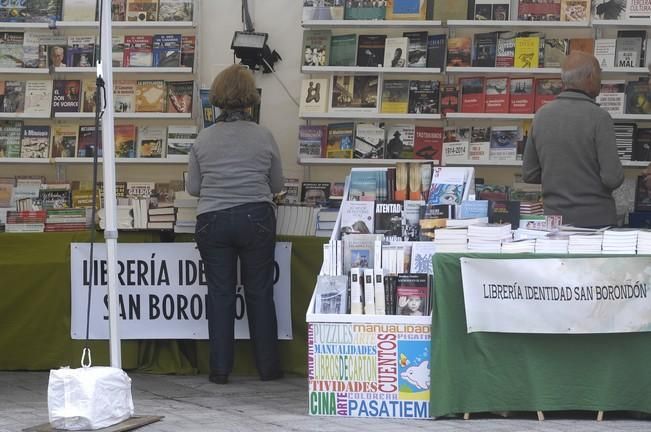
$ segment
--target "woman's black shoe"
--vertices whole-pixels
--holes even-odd
[[[277,371],[277,372],[267,375],[261,375],[260,378],[261,381],[270,381],[280,379],[284,377],[284,373],[281,371]]]
[[[228,375],[222,374],[210,374],[209,376],[209,380],[214,383],[217,384],[227,384],[228,380]]]

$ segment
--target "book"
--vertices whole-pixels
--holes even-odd
[[[159,0],[159,8],[158,21],[180,21],[189,22],[193,21],[193,0]]]
[[[548,38],[544,38],[544,67],[553,68],[560,68],[563,61],[567,53],[569,45],[569,39]]]
[[[137,154],[136,141],[136,136],[137,130],[135,125],[129,124],[120,124],[114,126],[115,152],[115,156],[118,158],[135,158]]]
[[[47,68],[48,61],[47,56],[47,41],[50,35],[47,33],[32,31],[27,31],[24,33],[23,44],[23,67],[28,68]],[[0,48],[0,52],[2,52],[4,48]]]
[[[136,108],[136,104],[137,82],[134,80],[115,80],[113,87],[113,94],[114,112],[119,113],[124,113],[135,112]]]
[[[344,20],[385,20],[386,6],[384,2],[378,1],[373,2],[369,1],[363,1],[356,0],[352,1],[346,1],[344,8]]]
[[[302,182],[301,189],[300,202],[307,205],[314,206],[326,206],[330,195],[330,182]]]
[[[427,55],[426,68],[435,68],[442,69],[446,63],[446,34],[438,34],[436,35],[428,35],[427,42]]]
[[[470,77],[468,78],[459,78],[459,82],[461,98],[460,112],[484,112],[485,104],[484,78],[480,77]]]
[[[515,44],[515,49],[514,66],[517,68],[539,68],[539,54],[540,38],[536,37],[516,37]]]
[[[330,42],[330,51],[329,66],[356,66],[357,40],[357,34],[345,34],[343,35],[332,35]]]
[[[152,67],[179,67],[181,64],[181,34],[157,34],[153,36],[152,43]]]
[[[89,68],[95,66],[95,36],[91,35],[87,36],[69,36],[68,38],[66,54],[66,63],[68,67],[84,67]]]
[[[323,314],[346,314],[348,309],[348,298],[347,294],[348,282],[348,275],[342,275],[334,276],[320,274],[317,278],[317,282],[315,290],[315,309],[314,313]]]
[[[192,35],[183,35],[181,39],[181,66],[184,67],[194,68],[195,58],[196,41],[196,37]]]
[[[426,20],[428,1],[426,0],[388,0],[386,8],[386,20]]]
[[[442,157],[443,135],[443,128],[439,127],[425,126],[416,126],[414,133],[414,159],[422,159],[435,161],[440,164]]]
[[[203,127],[206,128],[214,124],[217,116],[216,113],[217,108],[211,104],[210,98],[209,89],[202,88],[199,92],[199,97],[201,104]]]
[[[304,40],[303,45],[303,50],[304,54],[303,59],[303,66],[327,66],[329,63],[329,53],[331,33],[330,30],[310,30],[303,33]]]
[[[517,143],[519,136],[519,130],[518,126],[492,126],[490,133],[490,144],[489,159],[497,161],[515,161],[517,153]]]
[[[21,158],[49,158],[50,138],[50,126],[23,126],[22,133],[20,155]]]
[[[447,54],[447,67],[467,67],[471,66],[471,55],[472,39],[468,37],[453,37],[448,39]]]
[[[646,19],[651,18],[651,4],[644,0],[627,0],[626,5],[626,18],[630,19],[634,19],[638,18]]]
[[[167,127],[167,141],[166,155],[167,159],[176,160],[186,160],[197,137],[198,131],[196,126],[187,126],[171,125]]]
[[[617,34],[615,57],[615,67],[638,67],[643,66],[643,45],[646,40],[646,31],[642,30],[619,30]]]
[[[561,4],[561,0],[551,0],[543,2],[536,2],[529,0],[518,0],[518,20],[533,21],[560,21]]]
[[[354,123],[350,122],[339,123],[329,124],[327,130],[327,144],[325,153],[325,157],[330,158],[352,158],[354,143]]]
[[[510,107],[509,111],[512,113],[533,113],[534,107],[534,79],[529,77],[523,78],[518,78],[512,77],[510,80]]]
[[[488,162],[490,155],[490,141],[491,127],[473,127],[471,131],[471,139],[468,148],[468,160],[472,162]]]
[[[651,161],[651,128],[637,128],[637,135],[634,143],[633,148],[632,160],[639,161]]]
[[[24,113],[29,114],[50,116],[52,104],[53,84],[52,80],[28,80],[25,84],[25,92]]]
[[[387,139],[385,158],[389,159],[414,159],[414,141],[415,125],[403,124],[391,124],[386,127]]]
[[[613,38],[603,39],[596,39],[594,47],[594,55],[597,59],[601,68],[611,68],[615,66],[616,43],[616,39]]]
[[[576,51],[581,51],[585,52],[589,54],[593,54],[594,50],[594,39],[590,38],[573,38],[569,40],[569,53]]]
[[[100,158],[102,154],[102,138],[101,129],[96,132],[95,126],[79,125],[79,137],[78,142],[77,157],[93,157],[95,153],[95,149],[97,148],[97,154]],[[99,146],[97,146],[97,138],[99,141]]]
[[[495,200],[489,202],[489,211],[488,213],[489,223],[496,224],[501,224],[510,223],[513,230],[520,228],[520,201]]]
[[[535,85],[534,110],[537,112],[541,107],[555,99],[558,94],[562,91],[563,87],[562,79],[556,78],[537,78],[535,81]]]
[[[458,92],[458,88],[456,84],[447,84],[441,86],[441,90],[440,93],[441,97],[440,102],[440,110],[443,115],[450,113],[458,112],[459,102]]]
[[[348,201],[378,201],[382,202],[386,201],[386,169],[378,168],[370,168],[366,169],[361,168],[351,170],[348,194]]]
[[[0,32],[0,67],[11,68],[23,68],[23,50],[24,34],[21,32]]]
[[[55,80],[53,85],[52,100],[52,109],[54,113],[63,112],[79,112],[80,108],[81,94],[81,80]]]
[[[471,179],[469,178],[470,174],[468,168],[460,167],[435,167],[433,170],[431,185],[429,195],[427,200],[427,204],[459,204],[469,196],[469,189],[465,186]]]
[[[487,77],[485,83],[485,106],[484,111],[488,113],[509,113],[509,77]]]
[[[127,21],[138,21],[136,22],[154,21],[158,21],[158,0],[127,0],[126,9],[126,15]]]
[[[383,64],[385,56],[385,41],[388,37],[385,35],[358,35],[357,54],[357,66],[364,67],[376,67]]]
[[[483,21],[492,20],[492,6],[493,0],[474,0],[474,11],[473,20],[481,20]]]
[[[305,113],[324,113],[327,111],[328,101],[328,89],[329,79],[302,79],[299,113],[301,115]]]
[[[385,132],[383,128],[373,123],[358,123],[355,128],[355,140],[353,157],[363,159],[380,159],[384,158],[385,144]]]
[[[96,109],[96,80],[92,79],[86,79],[81,81],[82,94],[81,107],[81,112],[90,113],[94,113]],[[115,81],[114,83],[114,89],[115,87]]]
[[[302,18],[304,22],[314,20],[344,20],[344,6],[342,0],[303,0]]]
[[[385,39],[384,57],[383,66],[393,68],[398,67],[402,68],[407,66],[407,53],[409,40],[405,37],[389,37]]]
[[[429,310],[430,296],[429,279],[427,273],[399,273],[396,286],[396,315],[418,316],[429,315]]]
[[[166,104],[166,95],[165,82],[161,80],[138,80],[136,83],[135,112],[165,112]]]
[[[378,76],[368,75],[356,75],[352,76],[348,75],[343,76],[339,75],[332,76],[332,94],[330,102],[332,110],[349,110],[371,112],[377,112],[378,92]]]
[[[381,112],[384,113],[407,113],[409,101],[409,81],[405,80],[384,80],[383,82]]]
[[[478,33],[474,35],[472,58],[472,67],[495,67],[496,61],[496,51],[498,32],[490,32],[488,33]]]
[[[48,67],[55,69],[58,68],[66,67],[67,51],[67,41],[64,39],[63,43],[55,44],[49,44],[47,48],[48,56]]]
[[[641,77],[636,81],[627,81],[625,92],[626,110],[626,114],[651,114],[651,97],[648,78]]]
[[[70,124],[56,124],[52,126],[52,143],[49,158],[68,157],[76,157],[77,153],[77,148],[79,129],[78,125]]]
[[[498,33],[496,45],[496,54],[495,67],[513,67],[515,56],[515,48],[516,34],[513,32],[507,31],[503,31]]]
[[[23,122],[18,120],[7,120],[5,121],[0,121],[0,157],[7,158],[19,158],[20,156],[21,139]]]
[[[407,54],[407,67],[424,67],[427,65],[428,45],[428,35],[427,31],[419,31],[417,32],[404,32],[402,37],[407,37],[408,41]]]
[[[616,20],[625,18],[626,8],[626,0],[592,0],[591,4],[592,12],[592,19],[607,20]]]
[[[319,158],[325,156],[325,152],[327,135],[327,126],[313,125],[299,125],[299,135],[298,139],[299,143],[298,158]]]
[[[2,97],[3,107],[2,112],[7,113],[21,113],[24,111],[25,93],[25,81],[20,81],[8,80],[3,82],[4,86],[4,97]],[[3,90],[1,87],[0,92]]]
[[[386,240],[402,240],[402,204],[398,202],[394,203],[375,203],[374,228],[374,234],[383,234]]]
[[[409,83],[409,100],[407,112],[411,114],[435,114],[439,113],[439,81],[433,80],[411,80]]]
[[[580,22],[584,22],[589,20],[590,14],[590,0],[561,0],[561,21]]]
[[[124,62],[125,41],[123,35],[112,35],[112,67],[124,67]]]
[[[366,234],[373,233],[374,225],[374,219],[375,215],[374,211],[375,203],[374,201],[344,201],[341,206],[340,214],[341,228],[341,234]]]
[[[194,81],[189,81],[166,81],[167,100],[166,103],[168,113],[192,113]]]
[[[167,132],[165,126],[139,126],[137,132],[137,157],[144,158],[161,158],[165,156],[166,140]]]
[[[12,0],[0,3],[0,21],[35,23],[48,23],[52,21],[60,21],[62,17],[62,4],[61,0]]]
[[[128,35],[124,37],[123,63],[123,67],[151,67],[153,59],[153,37],[150,35]]]
[[[111,7],[111,11],[112,21],[126,21],[126,0],[112,0]]]

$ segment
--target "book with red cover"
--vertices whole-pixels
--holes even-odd
[[[534,90],[533,86],[534,82],[534,78],[529,77],[527,78],[511,78],[510,83],[510,113],[533,113],[534,107]]]
[[[487,78],[485,86],[486,90],[485,103],[485,112],[490,113],[509,113],[509,77],[496,77],[494,78]]]
[[[422,159],[438,161],[439,165],[441,161],[443,138],[443,127],[416,126],[415,130],[414,151],[414,155],[415,159]]]
[[[442,114],[453,113],[458,112],[459,106],[458,87],[454,84],[441,85],[441,96],[440,109]]]
[[[459,78],[459,85],[461,89],[461,107],[460,112],[469,113],[477,113],[484,112],[485,104],[484,82],[484,78],[480,77],[471,77],[467,78]]]
[[[535,110],[536,112],[545,104],[555,99],[558,94],[562,91],[562,81],[558,78],[537,78],[535,82]]]

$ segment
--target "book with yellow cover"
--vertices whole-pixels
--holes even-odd
[[[388,0],[386,10],[386,20],[425,20],[427,15],[427,0]]]
[[[407,113],[409,98],[409,80],[384,80],[383,84],[381,104],[381,113]]]
[[[165,82],[161,80],[138,80],[136,87],[135,110],[137,112],[165,112]]]
[[[539,68],[539,53],[540,37],[517,37],[515,44],[515,51],[514,66],[517,68]]]

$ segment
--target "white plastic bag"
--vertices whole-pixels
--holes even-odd
[[[124,371],[118,368],[106,367],[84,367],[76,369],[66,367],[50,371],[48,390],[48,404],[49,420],[52,427],[56,429],[78,430],[99,429],[119,423],[131,417],[134,413],[134,407],[131,392],[131,380]]]

